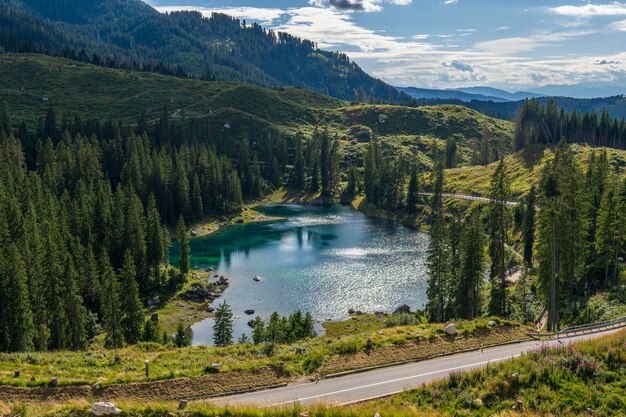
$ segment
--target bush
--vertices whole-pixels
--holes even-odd
[[[346,339],[333,343],[332,347],[332,351],[338,354],[352,354],[357,353],[360,349],[359,342],[355,339]]]
[[[211,365],[207,365],[204,369],[204,373],[207,374],[215,374],[219,373],[219,369],[218,368]]]
[[[302,365],[306,373],[310,374],[322,366],[324,359],[324,355],[320,353],[314,353],[312,354],[308,354],[304,360],[303,365]]]
[[[402,313],[400,314],[395,314],[389,317],[385,323],[384,322],[384,327],[392,327],[403,326],[418,325],[423,323],[420,318],[413,314]]]

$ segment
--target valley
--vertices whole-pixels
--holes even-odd
[[[511,26],[478,30],[455,27],[448,33],[398,35],[397,28],[428,30],[428,20],[407,28],[404,14],[375,30],[376,18],[418,7],[411,1],[319,1],[270,7],[242,0],[243,7],[156,5],[137,0],[0,0],[0,414],[9,417],[72,417],[112,415],[139,417],[246,417],[532,416],[622,415],[626,374],[626,127],[623,96],[591,98],[551,97],[529,92],[555,91],[554,78],[572,91],[611,71],[617,82],[623,62],[619,56],[562,62],[556,72],[556,48],[539,66],[529,50],[546,53],[543,43],[507,51],[506,72],[496,50],[508,40],[495,35],[521,31]],[[443,24],[467,2],[421,4],[420,14]],[[516,18],[544,12],[562,16],[572,7],[528,8]],[[597,33],[592,30],[555,38],[564,44]],[[514,6],[492,6],[510,18]],[[352,56],[382,78],[367,74]]]

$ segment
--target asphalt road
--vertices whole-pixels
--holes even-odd
[[[314,403],[347,404],[378,398],[401,392],[446,377],[453,371],[466,371],[483,367],[490,363],[494,363],[517,357],[524,353],[539,348],[542,344],[555,346],[598,337],[618,331],[618,329],[598,333],[571,337],[547,342],[533,341],[502,346],[442,357],[424,361],[338,377],[314,382],[304,383],[273,389],[212,399],[211,402],[220,405],[256,405],[262,407],[270,407],[289,406],[296,402],[306,406]]]

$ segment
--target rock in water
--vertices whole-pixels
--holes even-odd
[[[243,312],[248,315],[253,315],[255,312],[256,311],[252,309],[248,309]]]
[[[261,280],[261,278],[257,275],[256,274],[253,278],[253,281],[258,282],[262,281]]]
[[[99,416],[104,416],[119,415],[122,411],[112,403],[108,402],[97,402],[92,405],[91,411],[92,415]]]
[[[454,324],[451,323],[444,327],[444,329],[445,333],[449,335],[457,335],[458,333]]]

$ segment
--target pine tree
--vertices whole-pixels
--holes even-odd
[[[607,183],[601,201],[597,216],[597,225],[595,241],[595,248],[599,261],[602,262],[604,271],[604,279],[602,284],[604,288],[608,287],[610,275],[610,267],[616,268],[618,265],[613,265],[618,244],[617,243],[624,236],[619,236],[620,226],[619,221],[620,219],[618,214],[619,202],[616,193],[616,186],[612,184],[613,180],[610,177],[605,180]]]
[[[174,345],[180,348],[190,346],[191,342],[191,339],[188,334],[188,330],[184,326],[182,322],[179,322],[176,331],[174,338]]]
[[[103,287],[103,328],[107,334],[105,341],[106,346],[110,348],[118,348],[123,346],[122,315],[120,308],[120,297],[118,280],[110,264],[109,258],[105,251],[103,251],[100,258],[101,279]]]
[[[253,321],[252,332],[252,338],[254,345],[262,343],[265,339],[265,324],[261,317],[257,316]]]
[[[230,306],[224,301],[215,311],[213,331],[213,342],[215,346],[223,347],[232,345],[233,341],[233,315]]]
[[[181,214],[177,226],[177,239],[179,247],[179,268],[182,274],[187,274],[190,270],[190,261],[189,254],[190,250],[189,245],[187,229],[183,218]]]
[[[295,161],[294,166],[294,179],[293,186],[298,190],[305,190],[306,186],[306,169],[304,156],[302,143],[302,139],[298,136],[296,139]]]
[[[5,316],[7,345],[6,343],[6,350],[16,352],[21,352],[32,350],[34,346],[33,341],[35,329],[33,324],[32,313],[26,280],[25,266],[17,247],[12,243],[6,252],[3,254],[0,267],[0,283],[3,287],[0,291],[0,300],[2,300],[1,315]]]
[[[121,283],[120,300],[122,317],[121,322],[122,331],[124,338],[128,344],[134,344],[138,342],[141,334],[141,329],[144,322],[144,316],[140,299],[136,277],[136,271],[131,252],[127,251],[125,256],[123,265],[120,276]]]
[[[155,274],[165,258],[163,243],[163,239],[161,222],[154,195],[152,193],[148,200],[146,219],[146,255],[148,267],[152,274]]]
[[[64,304],[67,329],[66,327],[65,333],[67,336],[67,341],[65,344],[69,349],[74,350],[84,349],[87,344],[86,321],[87,311],[84,306],[82,297],[78,294],[77,275],[72,258],[68,254],[66,258],[64,274],[65,281],[64,290]]]
[[[414,165],[411,171],[408,188],[407,197],[407,202],[406,206],[409,213],[414,214],[418,211],[417,205],[419,201],[419,175],[417,165]]]
[[[458,316],[465,319],[471,320],[479,315],[481,302],[480,297],[484,271],[484,244],[483,233],[480,221],[480,215],[479,211],[475,211],[471,216],[464,228],[461,239],[460,248],[461,266],[460,275],[455,298]]]
[[[532,267],[534,243],[535,243],[535,236],[536,196],[536,190],[534,186],[532,186],[528,196],[525,200],[525,208],[523,217],[522,234],[523,232],[524,250],[523,255],[524,261],[528,267]]]
[[[450,272],[450,250],[447,226],[445,220],[444,215],[442,195],[443,185],[443,163],[438,159],[435,164],[433,175],[435,183],[433,190],[434,194],[431,201],[431,237],[428,249],[428,257],[427,261],[429,278],[427,292],[428,300],[427,309],[432,320],[438,322],[442,322],[446,319],[445,314],[449,300],[448,295]]]
[[[506,205],[510,194],[504,159],[502,158],[496,168],[492,176],[491,181],[489,212],[489,230],[490,234],[489,245],[489,253],[491,260],[490,276],[491,292],[489,307],[489,314],[504,317],[508,315],[508,308],[506,296],[506,277],[507,273],[506,262],[506,254],[505,250],[508,237],[509,214]]]

